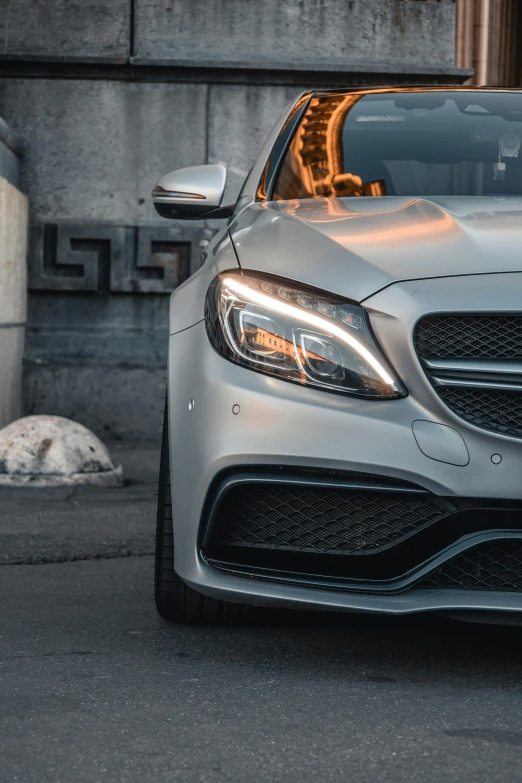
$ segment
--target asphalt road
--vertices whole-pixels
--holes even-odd
[[[123,464],[126,486],[122,489],[94,488],[90,487],[41,489],[14,489],[0,488],[0,565],[22,563],[46,563],[152,554],[154,550],[155,496],[159,462],[158,443],[115,442],[109,445],[114,462]]]
[[[295,783],[402,781],[463,781],[473,783],[522,780],[522,630],[470,625],[432,617],[393,620],[348,615],[263,612],[248,629],[172,626],[156,617],[152,596],[152,558],[149,553],[153,521],[152,478],[156,453],[138,455],[134,481],[106,506],[99,495],[82,494],[68,510],[60,507],[72,501],[49,496],[0,494],[0,549],[11,553],[0,568],[0,783],[190,782]],[[66,547],[61,546],[68,513],[72,530]],[[100,544],[103,522],[115,524]],[[20,514],[22,531],[16,536],[16,514]],[[131,513],[131,531],[125,529],[124,519]],[[82,527],[90,525],[92,541]]]

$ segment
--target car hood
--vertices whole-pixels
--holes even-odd
[[[257,202],[245,208],[231,225],[231,233],[242,269],[268,272],[336,293],[358,301],[395,282],[425,278],[522,271],[522,197],[473,197],[455,196],[425,198],[411,197],[311,199],[279,202]]]

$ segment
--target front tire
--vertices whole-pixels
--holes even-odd
[[[249,619],[252,607],[219,600],[202,595],[185,584],[174,570],[174,546],[170,475],[170,461],[168,437],[168,397],[165,402],[161,449],[158,496],[155,559],[155,602],[158,613],[166,620],[185,623],[242,625]]]

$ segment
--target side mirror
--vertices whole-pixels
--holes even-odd
[[[226,168],[220,164],[211,164],[190,167],[174,171],[164,176],[152,191],[153,202],[156,210],[164,218],[192,220],[207,218],[227,218],[232,215],[234,207],[230,206],[221,207],[226,181]]]

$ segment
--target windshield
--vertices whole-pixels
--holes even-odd
[[[331,197],[477,195],[522,195],[522,93],[469,90],[443,91],[399,91],[394,92],[326,94],[313,97],[294,135],[280,167],[272,196],[276,200]]]

